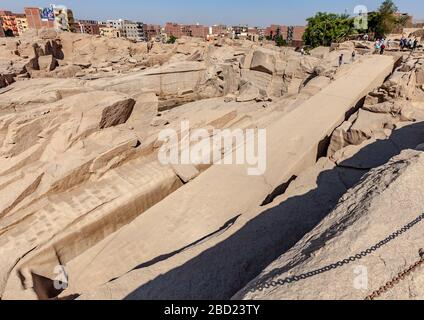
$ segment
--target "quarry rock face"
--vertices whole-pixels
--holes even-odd
[[[170,298],[178,296],[186,298],[194,298],[194,290],[196,277],[189,281],[184,274],[186,286],[178,282],[177,278],[171,278],[169,282],[175,282],[175,291],[163,292],[162,281],[158,281],[158,287],[148,288],[146,292],[137,289],[134,284],[142,288],[159,273],[169,272],[187,258],[179,255],[156,266],[149,263],[158,255],[162,256],[170,252],[179,252],[180,248],[188,248],[205,234],[212,234],[236,218],[235,211],[243,217],[249,214],[249,208],[272,202],[274,191],[282,182],[286,182],[316,161],[319,142],[337,126],[332,119],[343,119],[346,112],[341,106],[346,104],[348,110],[357,103],[357,92],[370,92],[377,78],[382,82],[391,71],[393,60],[387,57],[383,59],[374,58],[367,61],[357,69],[355,75],[349,74],[340,79],[340,83],[335,82],[288,114],[277,121],[272,122],[267,128],[269,146],[266,172],[261,177],[246,176],[246,166],[212,166],[193,181],[181,188],[139,217],[118,234],[112,236],[119,243],[125,243],[125,250],[119,249],[107,239],[84,254],[69,263],[69,274],[80,274],[83,268],[87,276],[92,273],[91,268],[97,270],[97,277],[90,280],[99,284],[99,289],[88,293],[89,298],[98,295],[104,297],[107,292],[116,291],[113,296],[123,298],[127,296],[141,298]],[[321,108],[321,118],[315,120],[314,125],[300,128],[296,126],[303,114],[311,112],[320,101],[330,101],[325,97],[332,96],[343,87],[342,82],[351,83],[351,77],[370,75],[371,69],[375,78],[370,79],[371,87],[365,87],[365,82],[358,82],[358,87],[345,94],[353,100],[347,104],[336,101]],[[226,280],[219,282],[227,285],[217,290],[214,286],[215,281],[211,281],[211,288],[206,291],[204,281],[200,282],[203,291],[202,298],[229,298],[228,290],[235,285]],[[89,291],[86,286],[87,280],[82,276],[70,286],[67,294]],[[101,266],[110,265],[110,259],[118,256],[120,263],[107,270]],[[164,241],[164,233],[161,228],[173,230],[172,234],[168,232],[171,241]],[[119,277],[123,276],[122,283],[119,278],[115,283],[104,285],[108,279]],[[209,184],[215,185],[214,189],[201,190],[201,186]],[[299,138],[292,136],[291,140],[284,139],[292,132],[298,132]],[[242,192],[243,201],[233,201]],[[125,252],[134,252],[128,260]],[[195,227],[189,230],[184,227],[188,224]],[[144,229],[142,235],[133,231]],[[148,276],[142,272],[149,268]],[[132,270],[128,275],[125,270]],[[340,109],[334,106],[339,103]],[[237,276],[234,281],[240,281]],[[151,251],[152,246],[157,250]],[[181,218],[175,220],[176,215]],[[87,261],[91,262],[87,268]],[[186,289],[193,288],[191,292]]]
[[[389,237],[424,214],[422,182],[420,173],[424,168],[424,154],[420,151],[407,150],[392,159],[385,165],[372,170],[360,183],[341,198],[337,206],[326,218],[291,249],[266,268],[258,278],[254,280],[233,298],[256,299],[281,299],[285,300],[310,299],[365,299],[368,295],[377,290],[420,259],[422,232],[421,223],[405,228],[405,232],[396,237]],[[408,277],[379,298],[386,299],[420,299],[424,294],[422,286],[424,279],[420,271],[416,275]],[[361,258],[354,258],[351,263],[348,257],[356,257],[359,253]],[[365,277],[361,282],[361,272],[366,272]],[[384,240],[384,245],[374,246]],[[330,265],[335,266],[325,269],[320,269]]]
[[[379,287],[416,258],[421,235],[419,226],[380,249],[377,255],[369,254],[362,263],[369,273],[368,289],[359,291],[348,286],[353,276],[349,265],[327,273],[333,279],[344,279],[330,287],[325,284],[327,272],[306,280],[257,291],[255,282],[279,280],[293,274],[304,273],[362,250],[402,227],[422,211],[421,171],[423,166],[424,120],[423,59],[420,51],[404,57],[370,55],[362,44],[364,54],[338,68],[338,56],[361,45],[353,41],[334,48],[316,48],[308,56],[267,43],[225,39],[209,42],[183,37],[174,44],[142,43],[48,30],[28,32],[18,39],[0,39],[0,299],[229,299],[233,297],[251,299],[361,298]],[[241,131],[251,129],[257,138],[260,129],[266,129],[265,166],[260,174],[249,175],[250,163],[213,164],[217,155],[231,161],[241,147],[236,141],[214,153],[196,155],[191,163],[162,163],[159,156],[164,145],[178,146],[176,154],[180,160],[190,150],[203,146],[219,136],[218,130]],[[421,279],[417,276],[406,281],[382,298],[402,298],[408,285],[411,298],[422,298]],[[183,143],[162,137],[165,132],[174,131],[183,142],[189,137],[180,131],[183,122],[190,122],[190,134],[202,128],[202,137]],[[67,287],[56,291],[54,283],[58,266],[67,271]]]

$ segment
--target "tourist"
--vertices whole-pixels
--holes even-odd
[[[379,52],[381,48],[381,44],[380,39],[377,39],[376,43],[375,44],[375,53],[378,53]]]
[[[406,36],[402,36],[401,40],[400,41],[400,47],[402,51],[403,51],[406,46],[407,42],[406,38],[404,37]]]
[[[341,67],[343,63],[344,54],[341,54],[339,57],[339,67]]]
[[[380,46],[380,55],[383,55],[385,51],[386,46],[384,42],[382,42]]]
[[[416,37],[413,43],[413,46],[412,50],[415,51],[415,50],[418,46],[418,40]]]
[[[354,63],[356,56],[356,52],[355,49],[352,53],[351,59],[352,63]]]

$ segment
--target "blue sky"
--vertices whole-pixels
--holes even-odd
[[[85,19],[91,18],[99,20],[104,20],[110,18],[124,18],[142,21],[148,23],[164,23],[170,21],[184,23],[198,23],[210,25],[215,23],[232,24],[246,24],[260,26],[266,26],[273,23],[292,25],[305,24],[305,19],[318,11],[328,11],[340,13],[346,12],[351,13],[356,5],[365,5],[371,10],[376,9],[383,0],[265,0],[259,1],[245,0],[120,0],[57,0],[56,4],[63,4],[73,9],[76,18]],[[9,9],[15,12],[21,12],[25,6],[43,6],[56,2],[53,0],[0,0],[0,8]],[[414,17],[420,20],[424,20],[424,0],[394,0],[402,12],[413,13]]]

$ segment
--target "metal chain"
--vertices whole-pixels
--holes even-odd
[[[338,268],[352,263],[360,260],[379,250],[379,249],[402,235],[411,229],[424,220],[424,212],[415,219],[383,240],[368,249],[348,258],[329,265],[322,268],[299,275],[288,277],[284,279],[280,279],[276,281],[272,281],[268,282],[259,280],[254,285],[249,291],[253,293],[258,291],[262,291],[269,288],[281,286],[292,283],[308,279],[315,276]],[[278,275],[279,271],[278,269],[270,273],[272,273],[275,278]]]
[[[370,301],[374,300],[379,297],[393,288],[403,280],[404,280],[410,275],[416,271],[420,267],[424,264],[424,251],[420,251],[421,259],[411,266],[400,273],[385,285],[365,298],[365,300],[370,300]]]

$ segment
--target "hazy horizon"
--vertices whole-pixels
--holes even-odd
[[[304,25],[307,18],[319,11],[353,14],[354,7],[358,5],[366,5],[370,11],[377,9],[383,0],[343,0],[339,1],[329,0],[314,1],[310,0],[288,0],[284,1],[270,0],[265,3],[257,1],[242,0],[234,0],[230,2],[222,0],[211,2],[188,0],[179,1],[161,0],[153,2],[142,0],[122,0],[118,2],[114,2],[95,0],[86,1],[78,0],[63,0],[55,3],[65,5],[73,10],[76,19],[93,19],[98,20],[117,19],[121,18],[141,21],[148,23],[163,24],[167,22],[175,22],[191,24],[198,23],[206,25],[219,24],[233,25],[246,24],[253,26],[266,26],[272,23],[291,25]],[[23,12],[23,8],[28,6],[43,7],[55,2],[51,0],[2,0],[0,8],[17,12]],[[401,12],[407,12],[413,15],[416,20],[424,19],[424,1],[399,0],[395,2]]]

